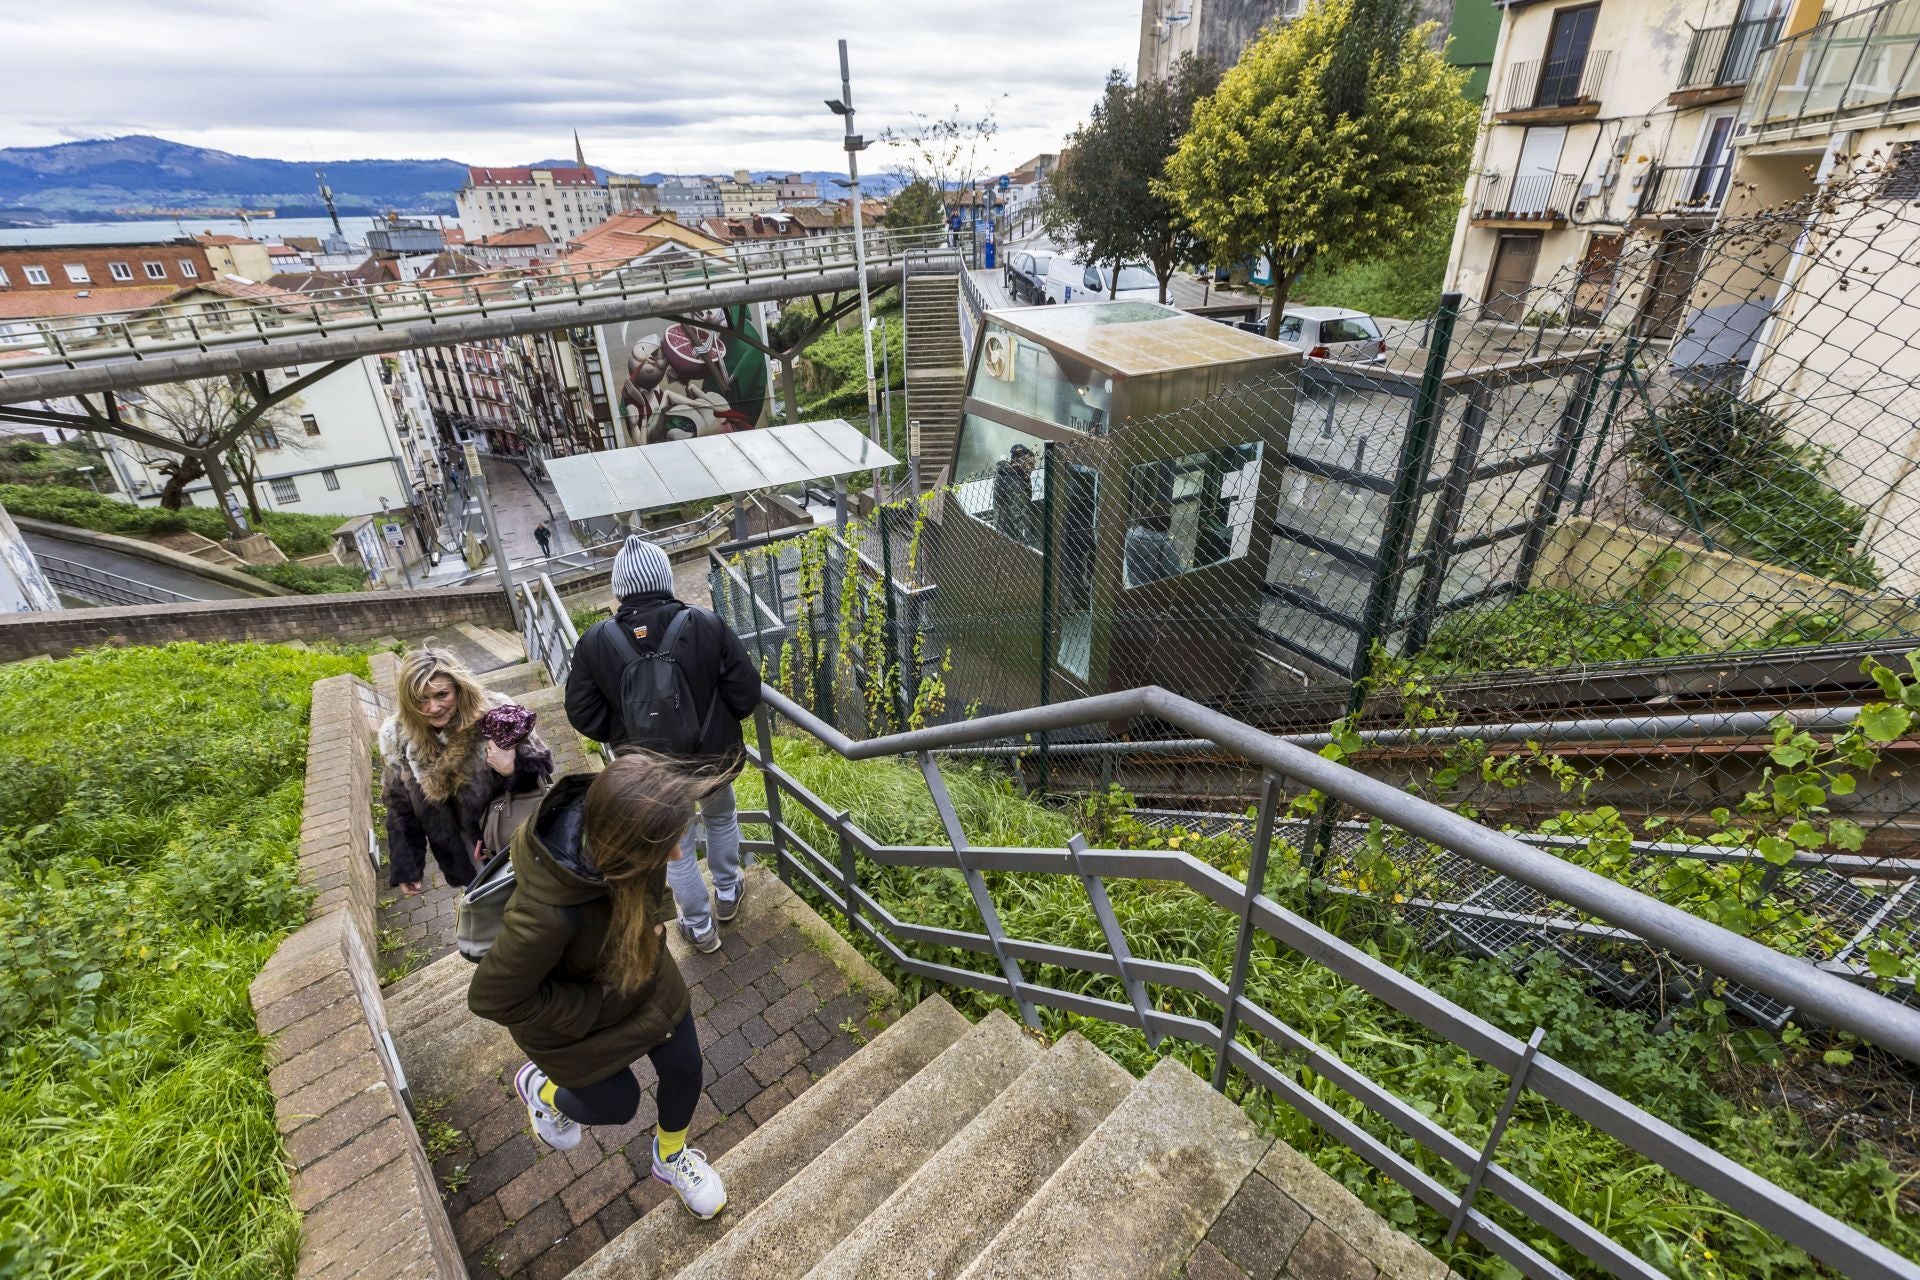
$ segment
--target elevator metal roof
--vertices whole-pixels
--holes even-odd
[[[569,519],[578,521],[611,515],[650,511],[896,465],[898,461],[844,419],[775,426],[547,460],[547,470]]]

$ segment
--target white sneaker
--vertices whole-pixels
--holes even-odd
[[[703,1152],[687,1147],[670,1160],[664,1161],[659,1157],[657,1139],[653,1144],[652,1177],[671,1186],[687,1209],[701,1220],[710,1220],[726,1207],[726,1194],[722,1180],[707,1162]]]
[[[540,1091],[548,1082],[548,1076],[529,1061],[516,1074],[514,1087],[526,1106],[536,1137],[550,1148],[559,1151],[569,1151],[578,1147],[582,1139],[582,1129],[576,1121],[540,1100]]]

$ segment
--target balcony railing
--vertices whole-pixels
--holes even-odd
[[[1761,51],[1778,37],[1780,18],[1768,17],[1701,29],[1694,33],[1678,88],[1684,91],[1746,85],[1751,76]]]
[[[1765,48],[1755,70],[1746,115],[1748,140],[1771,134],[1792,134],[1807,125],[1827,126],[1861,116],[1886,115],[1901,107],[1920,107],[1920,0],[1891,0],[1883,4],[1826,22]]]
[[[1539,59],[1516,63],[1510,69],[1499,109],[1504,112],[1580,107],[1597,104],[1610,59],[1610,52],[1594,50],[1579,58]]]
[[[1476,219],[1559,221],[1566,218],[1576,192],[1577,175],[1562,173],[1535,173],[1482,178],[1476,190],[1472,216]]]
[[[1723,203],[1731,174],[1731,156],[1716,164],[1683,166],[1657,165],[1651,169],[1642,189],[1638,211],[1640,217],[1675,217],[1712,214]]]

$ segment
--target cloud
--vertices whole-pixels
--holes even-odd
[[[9,91],[0,102],[0,147],[138,131],[237,153],[297,160],[451,157],[474,163],[508,164],[566,155],[577,127],[593,162],[624,171],[717,171],[739,167],[840,168],[839,123],[821,104],[840,93],[835,39],[848,38],[858,125],[870,139],[915,111],[979,113],[993,102],[1002,130],[990,147],[992,167],[1005,167],[1058,144],[1096,99],[1109,68],[1134,65],[1139,10],[1125,0],[974,0],[969,4],[840,0],[774,6],[762,0],[711,0],[699,5],[648,0],[470,0],[453,7],[386,0],[332,0],[324,12],[279,0],[98,0],[70,6],[10,7],[0,21],[0,47],[9,48]],[[883,169],[898,160],[876,145],[862,164]]]

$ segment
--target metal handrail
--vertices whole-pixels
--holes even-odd
[[[201,599],[61,557],[36,553],[35,558],[51,584],[68,589],[73,594],[103,604],[198,603]]]
[[[1662,1273],[1498,1163],[1499,1122],[1480,1145],[1469,1143],[1321,1047],[1245,994],[1251,940],[1260,933],[1319,963],[1434,1034],[1511,1076],[1510,1102],[1529,1089],[1853,1280],[1917,1280],[1920,1267],[1538,1050],[1542,1032],[1523,1042],[1277,903],[1262,892],[1283,780],[1312,789],[1571,905],[1603,923],[1788,1003],[1909,1060],[1920,1063],[1920,1013],[1372,778],[1154,686],[857,742],[764,684],[753,757],[766,779],[766,811],[741,815],[770,834],[742,847],[772,856],[784,879],[800,878],[905,972],[1006,997],[1031,1024],[1039,1005],[1137,1028],[1153,1042],[1170,1035],[1214,1051],[1218,1088],[1231,1064],[1394,1180],[1527,1276],[1564,1277],[1566,1272],[1473,1206],[1477,1190],[1494,1194],[1617,1276],[1651,1280]],[[1137,718],[1168,724],[1264,770],[1266,780],[1244,883],[1181,851],[1094,849],[1077,836],[1063,849],[969,847],[931,759],[933,751]],[[772,717],[776,713],[847,760],[916,756],[949,839],[945,846],[882,845],[775,762]],[[1237,947],[1229,981],[1201,968],[1131,956],[1106,899],[1102,879],[1119,877],[1179,883],[1239,919]],[[1075,875],[1087,889],[1108,947],[1105,954],[1009,936],[1002,930],[982,873]],[[958,870],[981,912],[983,933],[898,918],[859,883],[856,852],[881,865]],[[1242,1028],[1274,1043],[1468,1177],[1465,1192],[1454,1192],[1236,1038]],[[1023,963],[1119,979],[1126,1003],[1043,985],[1023,975]],[[1194,993],[1220,1008],[1219,1023],[1156,1009],[1145,995],[1147,983]],[[957,948],[994,959],[994,972],[920,960],[903,943]],[[828,827],[839,847],[818,851],[782,815],[792,803]],[[562,628],[528,625],[530,656],[561,662]]]
[[[404,285],[349,287],[330,291],[326,297],[264,289],[220,304],[180,303],[32,322],[52,350],[18,355],[6,362],[0,381],[40,370],[175,352],[204,352],[302,337],[331,337],[372,329],[396,329],[512,313],[575,310],[594,302],[639,298],[798,276],[805,278],[856,265],[852,238],[834,236],[780,247],[738,246],[728,257],[641,268],[619,259],[515,270],[508,269],[419,280]],[[944,229],[908,228],[869,234],[868,267],[902,264],[911,251],[944,244]]]

